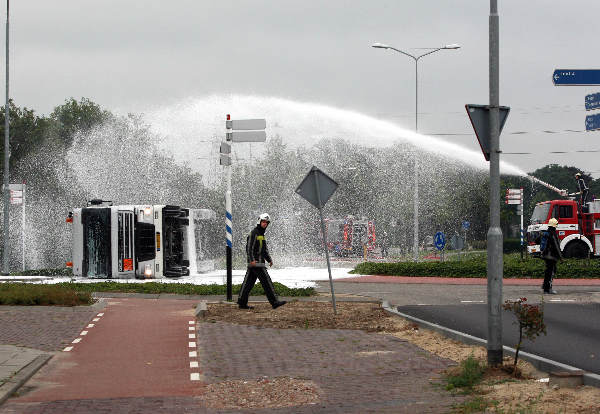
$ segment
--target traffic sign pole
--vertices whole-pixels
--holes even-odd
[[[227,300],[232,302],[232,202],[232,163],[231,159],[232,147],[233,142],[266,142],[266,134],[264,130],[266,127],[266,119],[258,119],[232,120],[229,113],[226,119],[226,142],[222,143],[220,149],[220,164],[225,166],[227,170],[227,188],[225,196],[226,212],[226,248]]]
[[[332,279],[329,254],[326,239],[326,234],[322,209],[324,205],[334,193],[338,186],[338,184],[315,166],[314,165],[300,184],[294,191],[311,204],[318,208],[321,222],[321,229],[323,240],[323,246],[325,251],[328,269],[333,308],[334,314],[337,314],[334,290]]]
[[[497,5],[497,0],[490,0],[489,33],[489,128],[490,142],[490,227],[487,234],[488,245],[487,250],[487,288],[488,310],[487,362],[489,366],[497,366],[503,363],[502,333],[502,287],[503,269],[502,232],[500,226],[500,207],[499,140],[500,131],[499,96],[499,19]]]
[[[318,207],[321,223],[321,229],[323,237],[323,244],[326,256],[330,286],[331,293],[332,297],[332,303],[334,314],[337,314],[335,297],[331,271],[330,262],[329,252],[327,247],[324,220],[322,210],[322,205],[320,193],[319,182],[317,175],[318,171],[315,171],[314,177],[317,197],[319,208]]]
[[[226,226],[226,283],[227,288],[226,289],[227,301],[232,301],[232,226],[232,169],[231,162],[226,166],[227,182],[227,187],[225,197],[226,216],[225,220]],[[231,130],[227,128],[226,137]],[[230,120],[230,114],[227,115],[227,120]]]

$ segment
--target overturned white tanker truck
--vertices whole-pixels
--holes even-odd
[[[190,209],[172,205],[121,205],[115,206],[109,201],[91,200],[86,208],[77,208],[68,214],[67,221],[72,224],[72,261],[67,263],[73,270],[74,276],[93,278],[152,278],[178,277],[190,275],[190,268],[196,272],[199,266],[197,262],[198,250],[207,249],[201,243],[208,244],[205,238],[195,232],[196,225],[201,221],[215,220],[215,211],[204,209]],[[205,250],[201,255],[203,259],[210,256]]]

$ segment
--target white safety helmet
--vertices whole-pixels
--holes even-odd
[[[259,219],[258,218],[257,224],[260,224],[262,220],[263,221],[267,221],[265,222],[270,223],[270,218],[269,214],[265,213],[261,213],[263,214],[260,214]]]
[[[548,226],[556,228],[558,224],[558,220],[555,218],[551,218],[548,223]]]

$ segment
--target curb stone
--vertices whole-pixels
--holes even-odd
[[[19,371],[0,386],[0,406],[21,387],[28,380],[53,357],[51,354],[43,354],[38,356],[30,363]]]

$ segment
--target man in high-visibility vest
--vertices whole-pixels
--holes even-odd
[[[274,264],[268,250],[266,240],[264,234],[270,222],[270,217],[266,212],[259,216],[256,227],[251,231],[247,238],[246,250],[248,267],[237,301],[240,309],[253,309],[248,304],[248,300],[249,294],[257,279],[258,278],[273,309],[283,305],[287,302],[285,301],[279,301],[275,293],[271,279],[267,271],[266,266],[267,261],[271,267]]]

